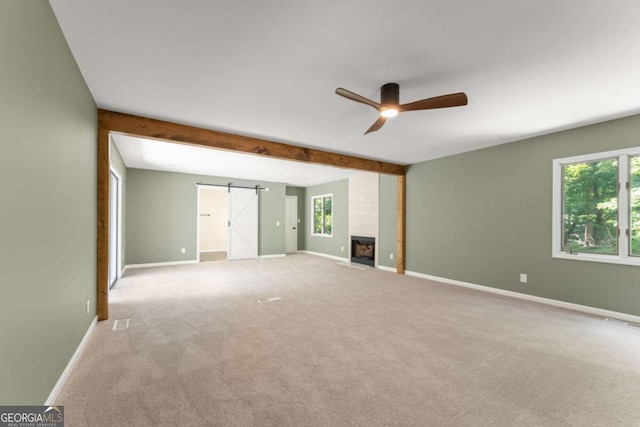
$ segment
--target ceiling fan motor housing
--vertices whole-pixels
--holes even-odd
[[[399,85],[395,83],[387,83],[381,87],[381,105],[399,105]]]

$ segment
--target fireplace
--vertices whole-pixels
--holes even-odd
[[[374,266],[375,266],[375,238],[373,237],[351,236],[351,262]]]

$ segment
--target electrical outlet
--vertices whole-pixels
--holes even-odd
[[[341,251],[344,251],[344,246],[341,246]]]
[[[86,303],[86,314],[89,315],[90,313],[90,300],[87,300]]]
[[[280,221],[277,221],[276,224],[276,226],[280,226]]]
[[[186,249],[185,248],[181,248],[181,253],[184,254],[186,253]]]
[[[521,273],[520,276],[520,282],[523,283],[527,283],[527,274]]]
[[[393,260],[394,258],[394,257],[393,253],[390,253],[389,256],[390,260]]]

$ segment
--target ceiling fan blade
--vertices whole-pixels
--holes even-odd
[[[425,99],[421,100],[399,106],[401,112],[409,111],[444,108],[451,107],[462,106],[467,105],[468,101],[467,97],[465,93],[456,93]]]
[[[337,94],[351,100],[372,106],[373,108],[378,109],[380,108],[380,104],[377,103],[362,96],[342,88],[338,88],[335,90],[336,94]]]
[[[364,135],[368,134],[369,133],[374,132],[378,130],[383,126],[386,121],[386,117],[385,117],[381,115],[375,123],[366,131]]]

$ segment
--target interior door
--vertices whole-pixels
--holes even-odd
[[[292,253],[297,252],[298,248],[297,246],[298,236],[298,221],[297,196],[286,196],[285,203],[285,249],[286,253]]]
[[[232,260],[258,258],[258,195],[256,189],[230,188],[229,191],[228,216],[229,246],[227,259]]]
[[[109,258],[109,289],[113,286],[118,278],[118,257],[120,256],[118,248],[119,212],[119,178],[112,172],[110,172],[109,185]]]

